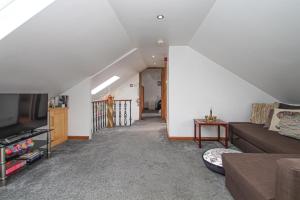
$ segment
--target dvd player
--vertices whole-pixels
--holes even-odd
[[[43,157],[44,153],[45,152],[38,150],[34,150],[36,151],[24,154],[17,159],[20,160],[27,160],[25,161],[29,164],[31,164],[35,161],[38,160]]]

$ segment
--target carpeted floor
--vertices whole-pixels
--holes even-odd
[[[127,200],[173,200],[177,199],[184,200],[223,200],[232,199],[224,185],[224,177],[208,170],[202,161],[201,155],[203,151],[220,145],[213,142],[206,142],[203,149],[199,149],[194,142],[171,142],[167,140],[165,125],[155,118],[152,118],[135,123],[132,127],[124,128],[109,129],[95,135],[91,141],[69,141],[54,150],[51,159],[43,161],[31,168],[22,171],[10,179],[8,185],[0,188],[0,200],[19,200],[23,199],[34,200],[59,200],[63,199],[98,200],[102,199]]]
[[[157,117],[156,118],[161,116],[161,113],[159,111],[155,110],[144,110],[143,114],[142,112],[142,116],[143,120],[145,118],[152,118],[155,117],[153,118]]]

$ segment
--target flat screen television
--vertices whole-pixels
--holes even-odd
[[[20,135],[33,130],[47,125],[48,107],[48,94],[0,94],[0,139],[4,139],[9,137],[13,137],[15,135]]]

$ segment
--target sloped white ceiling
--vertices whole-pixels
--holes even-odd
[[[129,79],[141,71],[142,71],[147,68],[147,66],[144,62],[143,58],[138,50],[134,50],[129,53],[121,59],[111,65],[110,65],[104,70],[100,73],[92,77],[91,85],[93,89],[94,88],[105,81],[113,76],[118,76],[121,78],[105,89],[95,95],[93,95],[93,99],[95,100],[99,100],[101,96],[119,87],[120,86]]]
[[[85,78],[95,73],[115,60],[121,55],[133,48],[133,46],[126,32],[109,4],[106,0],[58,0],[5,38],[0,41],[0,92],[48,92],[51,94],[57,94],[71,87]]]
[[[143,57],[143,58],[148,66],[163,66],[164,57],[168,55],[168,45],[186,45],[189,41],[204,19],[215,1],[216,0],[109,0],[117,15],[127,31],[135,46],[139,48]],[[156,17],[161,14],[164,15],[166,19],[159,21]],[[166,43],[161,46],[156,44],[160,38]],[[152,55],[156,55],[153,60]]]
[[[296,0],[228,0],[217,0],[207,17],[190,42],[190,46],[204,55],[218,63],[274,97],[282,101],[292,103],[300,103],[300,27],[300,3]]]
[[[103,69],[124,54],[135,48],[139,49],[128,57],[129,61],[109,69],[121,70],[122,78],[118,84],[131,74],[124,71],[136,71],[135,66],[141,69],[147,66],[154,66],[155,61],[159,67],[163,65],[163,58],[168,55],[168,45],[188,45],[207,57],[231,71],[279,100],[291,103],[300,103],[300,80],[300,24],[299,20],[300,3],[296,0],[169,0],[88,0],[58,0],[54,3],[2,40],[0,40],[0,92],[47,92],[54,95],[62,92],[88,77]],[[155,17],[159,14],[165,15],[165,20],[159,22]],[[160,47],[156,43],[158,39],[163,39],[166,43]],[[105,69],[103,77],[110,73]]]

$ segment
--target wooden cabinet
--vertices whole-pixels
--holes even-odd
[[[50,129],[54,129],[51,133],[51,145],[52,147],[62,143],[66,141],[68,138],[67,134],[68,132],[68,108],[50,108],[49,111],[49,127]]]

